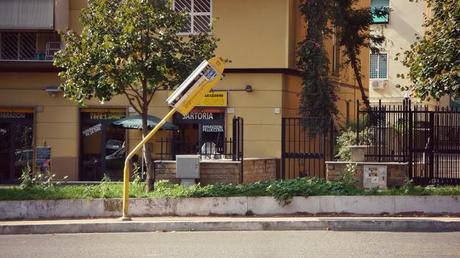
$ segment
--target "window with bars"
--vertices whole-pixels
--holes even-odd
[[[187,27],[187,31],[184,31],[184,33],[190,34],[209,33],[211,29],[211,22],[212,16],[211,14],[212,4],[211,0],[174,0],[174,10],[187,13],[189,16],[189,20]]]
[[[371,53],[370,56],[370,79],[387,79],[388,77],[388,70],[387,53]]]
[[[33,32],[2,32],[0,35],[0,60],[30,60],[34,59],[36,54],[36,50],[37,34]]]
[[[31,61],[36,60],[46,60],[50,61],[54,59],[54,54],[61,49],[61,40],[59,35],[55,32],[14,32],[10,31],[8,32],[0,32],[0,60],[14,60],[18,61],[23,60]]]

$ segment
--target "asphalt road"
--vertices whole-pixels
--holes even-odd
[[[202,232],[140,233],[84,234],[36,235],[6,235],[0,236],[0,257],[201,257],[327,257],[460,257],[460,232],[450,233],[404,233],[370,232],[295,231],[266,231],[262,232]]]

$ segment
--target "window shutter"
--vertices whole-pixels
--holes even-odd
[[[54,0],[0,0],[0,29],[47,29],[51,30],[54,29]]]
[[[383,10],[385,8],[388,12],[389,10],[389,0],[371,0],[371,9],[373,13],[373,18],[372,16],[373,22],[374,23],[388,23],[389,21],[389,14],[387,14],[383,16],[378,16],[376,12],[379,10]]]

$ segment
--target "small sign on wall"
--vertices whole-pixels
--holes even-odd
[[[366,165],[364,166],[363,177],[363,187],[366,189],[373,189],[378,188],[383,189],[387,187],[387,166],[371,165]]]

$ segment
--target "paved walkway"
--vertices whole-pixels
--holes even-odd
[[[145,232],[168,231],[247,231],[270,230],[325,230],[348,231],[379,231],[408,232],[451,232],[460,231],[460,217],[148,217],[146,218],[134,218],[130,221],[122,221],[117,218],[95,219],[44,220],[18,221],[0,221],[0,234],[37,234],[60,233],[99,233],[122,232]]]

